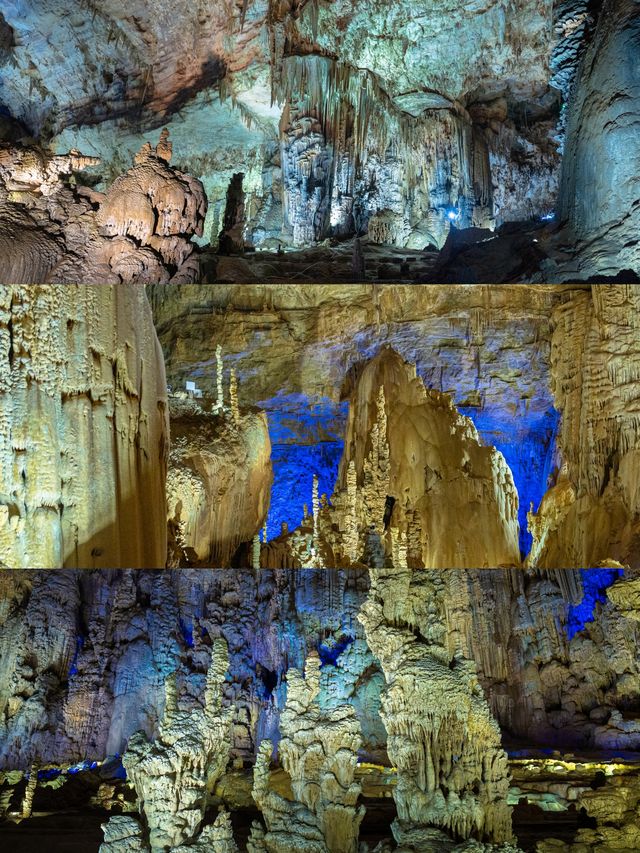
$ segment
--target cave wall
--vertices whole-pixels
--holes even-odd
[[[250,571],[185,569],[171,572],[2,572],[0,643],[1,767],[28,767],[33,760],[72,762],[122,752],[127,740],[138,728],[153,736],[162,712],[165,678],[174,671],[185,707],[201,703],[213,640],[222,635],[229,645],[230,675],[224,687],[226,702],[234,704],[233,753],[250,759],[260,738],[279,739],[278,719],[286,696],[286,669],[303,666],[306,655],[315,649],[321,660],[321,706],[332,709],[345,702],[352,704],[362,725],[365,755],[378,760],[384,753],[385,735],[379,715],[380,690],[385,682],[356,617],[369,589],[367,571]],[[425,605],[419,591],[426,576],[441,588],[442,641],[447,654],[474,661],[489,707],[508,738],[517,743],[564,749],[637,749],[640,742],[638,727],[630,718],[638,710],[637,611],[628,610],[629,594],[624,587],[609,601],[605,588],[628,581],[612,571],[606,576],[590,572],[452,571],[403,573],[405,604],[420,619]]]
[[[151,287],[149,293],[171,383],[178,386],[191,377],[212,393],[215,379],[210,366],[218,343],[238,374],[240,402],[259,405],[267,412],[272,445],[275,449],[275,478],[268,536],[280,533],[280,522],[287,521],[290,530],[301,521],[303,503],[311,504],[311,480],[314,472],[321,477],[320,492],[331,494],[347,422],[349,377],[386,345],[393,347],[405,360],[414,363],[426,387],[451,394],[458,409],[473,420],[483,440],[501,450],[512,470],[520,497],[521,551],[529,551],[526,514],[532,501],[537,509],[553,469],[557,416],[550,384],[551,312],[571,288],[560,286],[464,286],[334,285],[300,286],[221,285],[193,287]],[[294,487],[298,477],[304,489]]]
[[[166,557],[165,483],[168,445],[168,431],[164,366],[144,288],[109,285],[3,285],[0,289],[0,396],[2,485],[0,540],[0,562],[9,568],[124,567],[164,566]]]
[[[531,564],[547,567],[596,566],[609,559],[634,566],[638,565],[637,541],[639,518],[637,471],[639,450],[638,445],[638,325],[640,313],[640,288],[636,285],[594,285],[589,292],[577,292],[555,309],[551,359],[551,372],[555,403],[561,415],[558,437],[558,449],[562,467],[556,482],[542,501],[539,513],[532,521],[535,527]]]
[[[592,37],[582,55],[569,105],[559,201],[559,216],[568,223],[582,245],[579,250],[583,259],[582,274],[609,273],[621,269],[638,269],[637,241],[634,236],[637,231],[640,206],[640,193],[637,145],[639,120],[640,78],[638,74],[638,41],[640,34],[637,5],[633,0],[604,0]]]

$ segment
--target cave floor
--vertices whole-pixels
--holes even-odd
[[[320,282],[345,283],[391,281],[399,283],[416,283],[428,278],[435,266],[438,254],[436,250],[418,250],[372,243],[364,237],[361,241],[364,270],[360,266],[357,272],[354,263],[354,240],[321,244],[297,250],[286,250],[280,254],[274,251],[251,251],[236,255],[221,255],[204,251],[201,264],[204,282],[233,283],[305,283]]]

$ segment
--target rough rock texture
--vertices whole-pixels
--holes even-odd
[[[0,562],[9,568],[110,567],[152,567],[165,565],[166,533],[165,489],[167,443],[166,386],[164,368],[144,289],[137,287],[70,285],[1,286],[0,294]]]
[[[313,853],[357,853],[359,829],[365,810],[356,806],[362,787],[354,780],[358,751],[362,743],[360,727],[353,706],[341,705],[328,714],[322,712],[318,700],[320,689],[320,662],[316,654],[306,659],[304,678],[294,667],[287,671],[287,700],[281,716],[281,738],[279,746],[279,759],[291,781],[292,801],[288,800],[270,788],[270,761],[274,745],[267,739],[260,744],[254,771],[253,797],[259,807],[266,825],[266,832],[258,823],[254,823],[248,849],[253,853],[295,853],[303,849]]]
[[[341,567],[358,563],[371,566],[446,568],[513,566],[520,564],[518,540],[518,499],[511,472],[502,455],[493,448],[482,446],[472,421],[459,414],[446,394],[426,389],[412,366],[391,349],[384,349],[359,370],[350,399],[344,451],[340,466],[340,475],[330,502],[320,506],[315,483],[312,518],[303,519],[303,530],[280,537],[268,546],[264,566],[296,566]],[[305,537],[304,527],[311,525],[313,530]]]
[[[636,235],[640,221],[640,189],[637,142],[639,123],[640,83],[637,60],[640,26],[637,4],[634,0],[604,0],[593,36],[585,50],[578,71],[574,93],[569,108],[559,207],[560,218],[566,220],[580,243],[578,249],[581,275],[614,274],[618,269],[638,269],[638,243]]]
[[[150,740],[157,736],[164,703],[164,682],[176,670],[182,709],[202,708],[212,640],[223,636],[229,647],[229,675],[224,687],[224,703],[233,707],[232,756],[251,761],[261,740],[279,741],[281,713],[286,701],[286,672],[292,667],[301,670],[308,652],[317,651],[321,658],[319,703],[323,715],[348,702],[361,724],[364,756],[378,763],[387,763],[385,730],[380,719],[380,698],[385,680],[356,617],[368,590],[367,570],[221,571],[183,569],[175,572],[5,572],[0,575],[0,768],[29,770],[34,763],[68,765],[124,752],[128,740],[142,728]],[[579,571],[465,570],[428,573],[392,570],[403,586],[397,601],[427,604],[406,623],[421,626],[433,611],[445,668],[454,660],[473,661],[489,707],[506,736],[524,744],[569,751],[638,750],[640,743],[637,709],[640,705],[639,622],[630,611],[638,574],[614,569]],[[434,598],[425,597],[422,582],[439,590]],[[409,595],[413,581],[422,591],[418,596]]]
[[[238,412],[236,419],[229,408],[216,414],[206,413],[201,406],[180,407],[172,398],[171,445],[167,483],[168,517],[173,540],[170,544],[169,562],[180,565],[205,565],[224,568],[231,565],[230,561],[241,544],[250,541],[263,527],[267,516],[272,480],[271,449],[265,412],[251,411]]]
[[[174,850],[197,840],[205,812],[207,785],[214,786],[225,770],[229,759],[232,717],[233,711],[222,707],[223,684],[228,665],[227,646],[223,639],[214,641],[204,692],[204,708],[189,711],[179,708],[175,675],[169,676],[165,684],[165,699],[163,715],[156,738],[150,742],[143,732],[136,733],[129,741],[122,760],[128,776],[135,788],[149,841],[148,849],[152,851]],[[102,853],[116,853],[117,848],[103,844]],[[112,834],[107,824],[105,840]],[[212,832],[222,828],[214,826]],[[217,850],[215,845],[209,849]]]
[[[34,146],[27,148],[3,145],[0,149],[0,280],[17,283],[68,282],[138,283],[166,281],[195,281],[199,276],[199,267],[191,237],[195,234],[201,235],[206,211],[206,197],[199,181],[170,167],[171,145],[165,130],[155,150],[146,142],[135,157],[135,165],[114,181],[103,194],[78,184],[76,173],[99,164],[99,159],[81,156],[76,150],[65,156],[54,156]]]
[[[421,851],[430,847],[421,837],[422,831],[435,826],[463,839],[473,837],[494,842],[505,842],[511,840],[511,821],[507,798],[509,784],[506,754],[501,747],[499,726],[492,716],[477,679],[473,663],[457,652],[452,656],[447,648],[442,575],[395,569],[390,572],[371,569],[371,589],[358,617],[364,626],[368,644],[380,662],[386,682],[381,699],[381,715],[387,731],[387,751],[399,774],[394,796],[399,816],[392,826],[397,843]]]
[[[235,248],[245,243],[268,248],[367,230],[380,237],[379,222],[384,219],[384,238],[402,246],[444,242],[451,212],[466,224],[484,225],[514,217],[544,214],[553,203],[559,161],[551,139],[560,103],[550,83],[549,60],[564,33],[552,34],[553,4],[527,0],[508,10],[500,1],[482,5],[400,0],[392,5],[369,0],[354,3],[287,0],[199,3],[184,10],[178,22],[167,0],[138,0],[130,13],[116,0],[69,11],[59,0],[12,2],[3,9],[6,36],[0,39],[3,99],[12,136],[29,133],[58,152],[73,148],[97,153],[102,159],[100,188],[113,179],[148,134],[167,124],[177,144],[180,167],[202,180],[211,203],[204,233],[215,247],[223,230],[228,189],[240,175],[246,204]],[[82,45],[70,57],[68,45]]]
[[[427,567],[439,568],[514,565],[519,564],[517,508],[518,500],[510,471],[501,454],[489,447],[482,447],[472,421],[460,415],[446,395],[427,389],[416,375],[415,366],[407,363],[392,349],[384,349],[362,368],[350,397],[344,454],[340,466],[339,489],[348,490],[349,465],[353,461],[357,487],[362,489],[367,529],[383,535],[385,527],[407,538],[409,551],[420,542],[417,553],[407,555]],[[389,498],[394,502],[389,513]]]
[[[337,461],[341,456],[347,419],[346,394],[351,374],[388,344],[406,360],[416,364],[417,373],[427,387],[451,394],[459,411],[472,418],[484,443],[498,447],[511,467],[520,498],[521,549],[527,553],[526,512],[532,500],[537,508],[552,470],[554,438],[557,422],[550,380],[551,314],[571,288],[564,286],[497,286],[316,285],[312,286],[206,285],[151,288],[150,296],[172,386],[176,388],[195,375],[205,394],[215,395],[215,374],[210,369],[219,343],[237,374],[241,405],[258,405],[268,413],[275,472],[268,535],[278,534],[283,520],[292,530],[301,523],[303,503],[311,504],[312,473],[320,473],[320,493],[332,494],[337,469],[326,470],[329,453]]]
[[[545,496],[538,512],[530,521],[534,542],[529,561],[531,565],[551,567],[599,566],[608,560],[639,566],[638,537],[640,518],[639,488],[637,472],[640,459],[638,403],[640,399],[640,386],[637,379],[640,354],[640,285],[595,285],[590,292],[574,293],[568,301],[555,310],[551,368],[555,403],[562,416],[557,447],[563,464],[556,483]]]
[[[201,707],[212,638],[224,636],[230,649],[230,679],[225,685],[226,702],[234,705],[233,755],[251,759],[261,738],[279,741],[278,723],[286,692],[285,671],[292,666],[302,669],[307,652],[318,649],[329,663],[321,669],[321,706],[325,711],[349,702],[356,710],[368,748],[374,754],[381,748],[384,732],[377,712],[381,676],[355,617],[367,583],[365,572],[263,572],[201,569],[170,572],[125,572],[3,573],[2,584],[0,710],[1,764],[30,768],[32,753],[42,762],[49,760],[72,763],[85,755],[92,758],[123,752],[129,737],[142,728],[150,739],[156,736],[164,700],[164,680],[178,669],[179,690],[186,707]]]

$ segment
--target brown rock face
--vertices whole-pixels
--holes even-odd
[[[350,396],[344,455],[341,461],[338,490],[347,491],[349,467],[352,461],[357,483],[363,488],[367,519],[381,534],[385,525],[409,539],[410,557],[424,567],[439,568],[519,565],[518,528],[518,499],[511,473],[502,456],[493,448],[482,446],[472,422],[458,413],[448,396],[425,388],[412,366],[391,349],[384,349],[364,367]],[[389,451],[381,449],[380,439],[385,440]],[[380,476],[375,475],[373,467],[379,468]]]
[[[178,563],[226,568],[240,545],[251,540],[264,524],[267,514],[272,481],[271,450],[265,413],[245,412],[236,421],[228,411],[219,415],[195,414],[171,417],[171,447],[167,485],[169,524],[175,531],[174,558]]]
[[[167,443],[166,388],[163,362],[143,287],[68,285],[6,285],[0,288],[0,562],[9,567],[148,567],[165,565],[166,542],[165,487]]]
[[[640,387],[637,377],[640,358],[640,285],[599,285],[592,288],[591,293],[576,293],[555,311],[551,369],[556,406],[563,415],[558,443],[564,466],[556,484],[546,496],[537,515],[530,518],[535,540],[529,560],[532,565],[551,567],[597,566],[610,559],[636,566],[640,564],[637,541],[640,530],[640,484],[638,480],[640,449],[638,444]]]
[[[0,277],[3,281],[20,283],[69,282],[141,283],[165,281],[192,281],[198,279],[199,269],[191,237],[195,234],[201,235],[206,211],[206,199],[200,182],[170,167],[171,148],[165,133],[154,152],[148,144],[143,147],[131,169],[112,184],[104,195],[76,184],[72,174],[100,161],[74,153],[54,157],[36,148],[0,147],[0,248]]]

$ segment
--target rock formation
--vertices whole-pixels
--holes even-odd
[[[306,659],[304,679],[294,667],[287,671],[287,700],[281,716],[281,738],[278,749],[280,761],[291,781],[291,800],[284,797],[270,787],[270,762],[274,745],[267,739],[260,744],[254,772],[253,796],[261,812],[266,825],[266,832],[258,823],[254,823],[249,844],[250,853],[294,853],[304,848],[319,853],[357,853],[359,828],[364,815],[364,806],[356,807],[362,788],[354,779],[358,751],[362,743],[360,727],[352,706],[344,705],[323,713],[318,702],[320,687],[320,662],[316,654]]]
[[[637,137],[639,128],[638,107],[640,100],[640,83],[637,77],[637,45],[640,32],[636,3],[631,0],[604,0],[593,35],[584,50],[574,85],[574,95],[569,104],[559,209],[559,217],[567,222],[578,241],[579,275],[614,274],[621,269],[638,270],[638,245],[632,234],[637,231],[640,214],[640,185],[638,179]]]
[[[545,496],[537,514],[529,517],[534,540],[529,560],[531,565],[554,568],[604,565],[607,560],[637,566],[639,557],[636,544],[640,514],[637,477],[639,456],[637,403],[640,396],[636,365],[640,356],[640,287],[633,285],[598,285],[589,292],[578,292],[555,310],[551,360],[551,367],[555,404],[562,416],[557,448],[563,464],[555,484]]]
[[[330,504],[318,509],[317,482],[314,478],[313,515],[308,533],[303,529],[280,539],[267,549],[265,565],[344,566],[357,562],[371,566],[407,563],[413,567],[437,568],[520,565],[518,538],[518,498],[510,469],[499,451],[482,445],[472,421],[460,415],[447,395],[425,388],[414,368],[391,349],[384,349],[362,368],[349,399],[349,412],[340,475]],[[290,563],[281,553],[290,548]]]
[[[241,543],[250,542],[264,524],[267,515],[272,479],[269,437],[265,412],[247,411],[240,413],[235,399],[235,408],[222,408],[215,414],[208,413],[194,400],[185,404],[172,396],[171,400],[171,446],[167,484],[168,518],[174,541],[170,543],[170,563],[178,565],[204,565],[227,568]]]
[[[179,709],[175,675],[170,676],[165,683],[165,703],[163,716],[156,739],[150,742],[142,731],[130,739],[123,757],[123,765],[135,789],[149,842],[142,849],[158,851],[191,849],[194,841],[201,845],[199,849],[207,849],[225,853],[238,848],[217,846],[217,839],[223,840],[227,827],[226,818],[218,818],[214,826],[206,830],[205,839],[199,837],[206,806],[208,786],[214,787],[226,768],[229,759],[232,710],[222,707],[222,686],[228,666],[227,646],[223,640],[216,640],[213,645],[204,694],[204,708],[188,711]],[[120,850],[123,831],[134,834],[133,847],[139,843],[130,820],[125,827],[117,817],[114,827],[106,826],[102,853],[115,853]]]
[[[507,794],[509,784],[506,753],[502,750],[499,727],[491,715],[471,661],[464,659],[458,652],[451,656],[445,639],[445,622],[442,607],[443,579],[436,572],[371,570],[371,589],[358,617],[364,626],[368,644],[381,665],[386,681],[381,698],[381,715],[387,731],[387,751],[399,774],[394,796],[399,816],[392,826],[397,843],[408,848],[422,851],[439,849],[430,827],[441,828],[454,837],[483,839],[492,842],[508,842],[512,836]]]
[[[0,291],[0,466],[0,563],[12,568],[109,567],[151,567],[165,564],[166,516],[164,512],[167,441],[166,390],[164,368],[144,288],[101,285],[5,285]]]
[[[0,277],[4,282],[27,283],[60,282],[147,283],[165,281],[185,282],[199,279],[199,267],[191,238],[194,234],[201,235],[206,211],[206,200],[201,182],[169,166],[171,146],[165,129],[155,150],[146,142],[135,158],[135,165],[113,182],[103,194],[78,183],[84,169],[99,165],[99,159],[84,156],[75,151],[63,156],[54,156],[34,146],[27,149],[4,145],[0,147]]]

